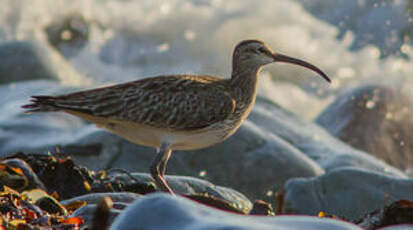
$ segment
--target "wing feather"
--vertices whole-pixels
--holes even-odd
[[[160,128],[166,128],[178,130],[183,130],[198,129],[223,120],[232,115],[235,109],[235,101],[233,97],[225,87],[224,80],[207,76],[175,75],[171,75],[140,80],[132,82],[53,97],[47,97],[47,106],[58,109],[75,111],[98,117],[129,121]],[[40,104],[46,100],[40,100],[33,102]]]

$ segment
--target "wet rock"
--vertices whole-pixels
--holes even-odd
[[[338,229],[342,230],[349,229],[359,230],[360,228],[355,225],[341,221],[329,219],[324,219],[315,217],[301,216],[263,217],[244,216],[221,211],[204,206],[200,204],[181,197],[175,197],[165,194],[156,193],[147,196],[135,202],[131,205],[115,219],[111,229],[123,229],[123,230],[148,228],[153,229],[166,230],[191,229],[195,230],[200,229],[232,229],[236,230],[247,229],[292,229],[306,229],[310,230],[315,229],[328,229],[333,230]]]
[[[113,202],[120,203],[131,203],[136,199],[142,196],[140,195],[135,193],[129,192],[114,192],[110,193],[93,193],[80,196],[74,197],[73,198],[61,201],[59,202],[63,205],[67,205],[71,203],[80,201],[84,201],[88,204],[96,204],[102,199],[106,197],[109,197]]]
[[[20,169],[22,173],[21,175],[24,176],[26,181],[27,181],[26,185],[20,188],[16,188],[6,183],[1,182],[3,183],[1,184],[6,185],[20,192],[24,190],[29,190],[37,188],[44,190],[46,189],[45,185],[43,183],[38,177],[29,165],[24,161],[20,159],[16,158],[10,158],[12,159],[8,159],[1,161],[1,164],[5,164],[5,165]]]
[[[387,226],[402,225],[402,226],[399,226],[401,230],[403,226],[407,229],[406,225],[410,225],[410,227],[413,227],[413,202],[406,200],[402,200],[395,202],[388,206],[380,210],[377,210],[371,213],[358,222],[358,225],[362,227],[363,229],[370,230]],[[393,228],[396,229],[396,227]]]
[[[293,146],[273,134],[264,131],[253,123],[249,121],[245,121],[243,125],[236,134],[226,141],[210,148],[196,151],[190,153],[178,152],[174,155],[175,159],[171,159],[170,172],[174,174],[185,173],[179,169],[185,168],[176,164],[184,161],[186,168],[192,171],[188,174],[194,176],[205,173],[205,178],[219,184],[228,186],[237,189],[253,199],[258,199],[279,190],[288,179],[296,177],[310,177],[323,174],[324,170],[320,168],[317,164]]]
[[[215,185],[207,181],[201,179],[184,176],[175,176],[167,175],[166,179],[169,185],[177,194],[186,196],[194,200],[198,200],[200,202],[208,204],[217,208],[223,208],[227,206],[226,210],[233,210],[233,212],[248,213],[252,207],[252,202],[242,194],[232,189]],[[120,182],[124,188],[134,188],[133,184],[143,184],[154,183],[152,178],[149,174],[143,173],[131,173],[130,175],[135,179],[133,180],[127,175],[123,174],[113,177],[113,180],[120,181]],[[130,190],[128,191],[135,192]]]
[[[72,217],[80,217],[85,221],[84,226],[88,226],[90,227],[93,225],[94,217],[95,212],[97,208],[97,204],[90,204],[92,205],[87,205],[80,208],[75,211],[71,216]],[[109,209],[108,218],[108,223],[111,224],[115,219],[122,211],[122,210],[116,208],[116,207]],[[115,202],[114,205],[116,204]]]
[[[380,228],[380,230],[409,230],[413,229],[413,225],[407,224],[408,225],[401,224],[403,225],[394,225],[387,227]]]
[[[194,178],[173,176],[167,176],[166,179],[173,190],[178,194],[186,197],[194,201],[219,209],[240,214],[246,214],[251,210],[252,206],[251,202],[243,195],[231,189],[218,186],[216,186],[208,182]],[[60,203],[65,206],[69,206],[81,202],[88,204],[75,210],[71,217],[80,217],[84,220],[86,225],[91,226],[94,221],[93,217],[96,213],[98,205],[103,199],[110,198],[113,202],[113,209],[111,209],[106,213],[109,217],[108,223],[111,223],[116,216],[126,207],[132,202],[137,199],[141,199],[145,196],[129,192],[94,193],[72,198],[72,199],[61,201]],[[129,190],[135,187],[133,184],[138,184],[153,183],[152,179],[149,175],[141,173],[133,173],[130,175],[124,175],[113,176],[113,180],[119,181],[122,185],[122,189]],[[131,180],[131,176],[136,179]]]
[[[44,48],[37,44],[28,42],[9,42],[5,43],[0,43],[0,55],[1,59],[0,70],[0,83],[5,83],[19,81],[39,79],[56,79],[57,77],[54,72],[52,68],[48,62],[50,61],[47,56]]]
[[[194,201],[196,201],[205,205],[216,208],[221,210],[235,213],[240,214],[246,214],[251,211],[249,209],[240,207],[237,203],[232,203],[228,201],[221,199],[218,198],[210,195],[206,193],[204,194],[185,195],[185,198],[186,197]]]
[[[63,206],[59,204],[59,202],[53,198],[49,196],[44,196],[36,201],[35,204],[37,206],[43,210],[49,213],[54,214],[67,215],[67,212]]]
[[[77,74],[72,67],[65,62],[61,56],[60,56],[52,50],[38,43],[26,41],[14,41],[12,42],[6,42],[0,43],[0,59],[2,60],[0,63],[0,84],[23,81],[34,80],[61,80],[68,83],[78,82],[84,78]]]
[[[405,174],[396,168],[392,167],[380,160],[366,153],[353,148],[334,137],[325,130],[316,124],[304,120],[292,113],[267,100],[258,100],[256,105],[248,118],[263,129],[275,134],[296,148],[316,162],[325,170],[328,171],[343,167],[353,167],[362,168],[382,173],[384,173],[400,177],[406,177]]]
[[[109,198],[117,204],[121,204],[125,205],[132,202],[142,194],[152,193],[156,191],[156,187],[151,176],[144,173],[130,173],[124,170],[115,170],[94,172],[74,164],[69,157],[34,154],[27,154],[19,153],[10,157],[11,161],[28,161],[27,167],[34,172],[38,173],[39,177],[45,181],[46,189],[50,193],[55,197],[61,199],[73,198],[61,202],[61,204],[66,206],[71,210],[86,204],[90,205],[95,204],[104,198]],[[251,209],[252,204],[245,196],[234,190],[214,185],[206,181],[194,178],[174,176],[167,176],[167,180],[176,193],[183,195],[193,200],[221,209],[238,213],[247,214]],[[45,207],[49,213],[62,213],[59,209],[60,206],[53,197],[46,194],[43,190],[32,190],[29,194],[40,208]],[[0,173],[4,178],[5,172],[9,166],[3,164]],[[15,173],[24,176],[22,170],[11,168],[7,171],[17,172]],[[23,181],[25,185],[29,184],[27,177]]]
[[[46,189],[42,181],[38,178],[36,174],[28,164],[24,161],[20,159],[16,158],[9,159],[3,160],[0,163],[0,187],[6,186],[11,188],[19,192],[25,191],[26,190],[30,190],[38,188],[44,190]]]
[[[73,161],[69,157],[63,158],[56,158],[52,156],[46,155],[39,155],[38,157],[22,156],[22,158],[29,163],[40,179],[45,185],[49,193],[56,193],[60,199],[67,199],[76,196],[82,195],[91,192],[92,189],[90,185],[93,181],[93,179],[87,169],[75,165]],[[72,187],[72,189],[68,190],[67,187]]]
[[[105,198],[109,198],[118,204],[126,204],[132,202],[143,194],[155,192],[156,187],[151,176],[144,173],[130,173],[124,170],[115,170],[94,172],[74,164],[69,157],[34,154],[27,154],[19,153],[10,157],[14,161],[19,160],[28,162],[27,167],[32,167],[34,172],[38,173],[39,177],[44,181],[48,191],[55,197],[61,199],[67,199],[60,203],[72,209],[87,204],[89,205],[94,204]],[[208,205],[218,208],[239,213],[247,213],[250,211],[252,204],[245,196],[234,190],[227,188],[218,186],[203,180],[189,177],[167,176],[167,180],[176,193]],[[50,209],[46,211],[51,212],[55,208],[53,204],[54,198],[49,196],[44,191],[33,190],[30,194],[36,202],[40,202]],[[45,198],[39,201],[40,197]],[[44,205],[37,204],[42,207]]]
[[[287,213],[316,215],[321,211],[351,220],[358,220],[363,216],[373,211],[384,207],[395,201],[403,199],[413,199],[413,180],[394,177],[388,175],[355,168],[341,168],[343,169],[334,170],[323,175],[313,178],[300,178],[292,179],[286,183],[285,190],[284,211]]]
[[[57,49],[66,57],[70,57],[75,55],[87,44],[89,35],[90,26],[83,16],[79,14],[74,14],[63,17],[49,25],[45,28],[47,35],[48,40],[51,45]]]
[[[413,110],[413,99],[403,93],[395,87],[373,84],[369,84],[354,88],[342,94],[325,109],[319,116],[316,121],[319,124],[324,127],[332,134],[350,145],[370,153],[401,169],[405,169],[413,167],[413,142],[411,138],[413,131],[413,120],[411,113]]]
[[[258,215],[273,216],[275,215],[271,204],[261,200],[256,200],[258,201],[255,201],[252,209],[249,214],[250,215]]]
[[[82,218],[76,217],[72,218],[68,216],[66,209],[57,202],[57,201],[42,190],[36,189],[20,193],[5,186],[0,194],[0,216],[2,220],[0,224],[0,228],[5,229],[79,229],[84,222]]]

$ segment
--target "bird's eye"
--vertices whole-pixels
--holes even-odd
[[[261,53],[266,53],[266,51],[264,47],[260,47],[259,49],[258,47],[258,51]]]

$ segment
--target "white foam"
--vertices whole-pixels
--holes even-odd
[[[313,117],[326,103],[326,98],[321,100],[317,97],[330,91],[330,95],[346,86],[359,84],[364,81],[400,80],[405,82],[405,92],[412,88],[410,77],[413,73],[413,62],[394,57],[380,59],[380,48],[369,45],[356,51],[348,50],[355,39],[354,34],[348,32],[338,41],[339,29],[314,17],[298,3],[292,0],[264,0],[260,1],[216,0],[181,0],[157,1],[74,0],[69,4],[64,0],[42,0],[26,4],[22,1],[0,0],[0,40],[23,39],[36,39],[46,44],[43,28],[53,21],[73,12],[80,12],[91,24],[90,41],[78,55],[70,59],[71,64],[80,72],[94,79],[96,85],[111,82],[122,82],[153,75],[173,73],[194,73],[219,75],[223,77],[230,77],[231,52],[236,43],[246,38],[258,38],[269,44],[274,50],[309,61],[324,70],[334,81],[330,87],[312,72],[296,66],[276,64],[265,68],[266,73],[260,80],[269,77],[285,82],[272,90],[267,88],[263,94],[290,109],[307,117]],[[412,47],[407,43],[402,46],[404,54],[413,57]],[[325,1],[324,7],[338,10],[334,4]],[[397,14],[404,5],[400,3],[393,13]],[[306,91],[301,90],[292,84],[304,87]],[[395,30],[403,29],[396,27],[401,23],[394,23]],[[312,106],[309,111],[309,102]]]

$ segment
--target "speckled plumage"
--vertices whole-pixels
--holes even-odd
[[[167,161],[174,149],[186,150],[203,148],[220,142],[234,133],[251,111],[256,98],[257,76],[262,66],[276,61],[297,64],[311,69],[329,81],[328,77],[320,70],[309,63],[280,54],[275,53],[262,42],[255,40],[247,40],[239,43],[234,50],[232,75],[230,79],[223,79],[211,76],[193,75],[177,75],[159,76],[121,84],[57,96],[32,96],[32,104],[22,106],[30,112],[63,111],[90,121],[137,144],[156,147],[160,149],[151,168],[151,173],[159,187],[165,191],[172,192],[163,177]]]
[[[226,81],[209,76],[173,75],[167,76],[160,76],[112,86],[78,92],[70,94],[52,97],[35,97],[34,103],[46,104],[52,108],[50,109],[71,110],[94,116],[113,119],[121,121],[127,121],[159,128],[163,128],[180,131],[198,129],[229,118],[235,109],[235,99],[228,89]]]

